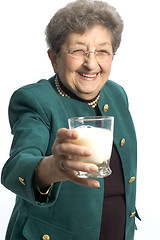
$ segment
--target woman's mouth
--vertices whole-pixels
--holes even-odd
[[[81,77],[86,80],[93,80],[97,77],[98,73],[84,73],[78,72]]]

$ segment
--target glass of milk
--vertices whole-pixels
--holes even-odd
[[[112,172],[109,166],[112,149],[113,141],[114,118],[115,117],[109,116],[91,116],[87,117],[79,117],[69,118],[68,120],[69,128],[71,129],[75,129],[78,133],[78,137],[76,140],[72,140],[72,143],[77,145],[84,146],[90,149],[92,153],[89,157],[75,156],[75,160],[82,161],[88,163],[92,163],[97,165],[98,169],[98,171],[93,173],[83,172],[81,171],[77,172],[77,176],[83,178],[102,178],[110,175]]]

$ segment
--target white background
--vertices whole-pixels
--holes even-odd
[[[130,110],[136,127],[138,142],[138,170],[137,193],[137,206],[142,222],[137,221],[138,230],[135,235],[135,240],[150,239],[156,240],[160,239],[159,219],[160,213],[159,203],[160,203],[159,179],[160,169],[160,153],[159,148],[160,144],[160,116],[159,112],[160,98],[160,87],[159,83],[160,79],[160,31],[159,25],[160,21],[159,4],[159,0],[129,0],[108,0],[109,3],[116,7],[123,19],[125,26],[121,46],[114,60],[111,73],[110,78],[124,87],[128,95],[130,106]],[[8,158],[10,146],[12,138],[10,131],[7,112],[8,104],[11,94],[18,88],[24,85],[35,82],[42,78],[48,78],[53,75],[53,71],[46,53],[47,49],[45,41],[44,29],[52,16],[58,9],[71,1],[63,0],[56,1],[52,0],[29,0],[25,1],[17,0],[6,0],[0,2],[0,29],[1,33],[0,44],[0,86],[1,90],[0,99],[1,119],[0,130],[1,134],[0,143],[1,149],[0,170]],[[9,219],[14,203],[15,195],[0,185],[0,240],[4,240],[4,236]]]

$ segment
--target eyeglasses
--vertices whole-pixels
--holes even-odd
[[[63,50],[68,54],[71,55],[74,59],[81,60],[85,60],[85,58],[89,58],[89,56],[91,53],[95,53],[94,54],[98,62],[105,62],[109,60],[110,56],[114,56],[116,54],[114,53],[110,53],[105,50],[89,51],[85,51],[81,49],[72,50],[70,49],[65,49],[67,50]]]

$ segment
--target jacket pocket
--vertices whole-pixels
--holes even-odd
[[[44,239],[57,240],[61,240],[63,239],[68,240],[72,240],[73,238],[73,233],[64,229],[48,223],[44,221],[42,221],[38,219],[33,217],[29,217],[27,220],[23,229],[23,236],[28,240],[40,240]]]

